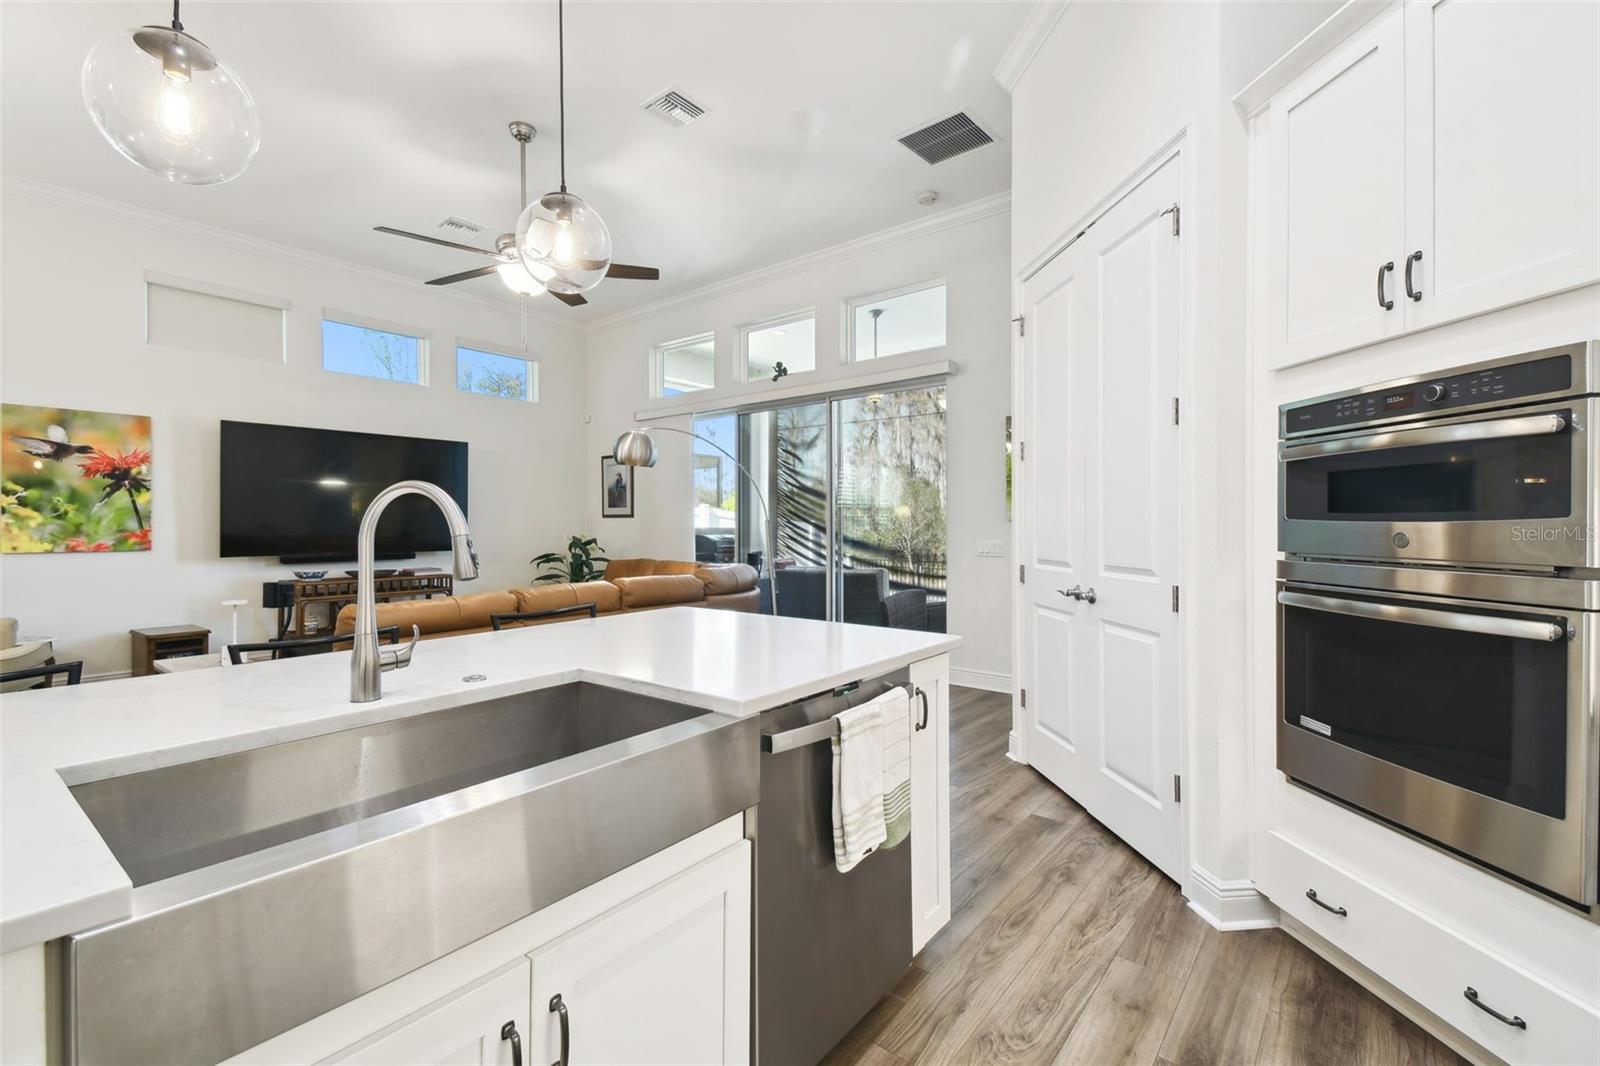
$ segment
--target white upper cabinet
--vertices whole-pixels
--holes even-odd
[[[1404,121],[1400,105],[1404,78],[1404,23],[1397,9],[1365,28],[1274,101],[1270,121],[1269,154],[1275,225],[1273,257],[1279,264],[1268,321],[1279,350],[1275,365],[1286,365],[1378,340],[1402,329],[1404,314],[1397,308],[1398,270],[1404,233]]]
[[[1406,16],[1407,256],[1422,254],[1413,264],[1414,289],[1422,298],[1405,300],[1407,329],[1432,325],[1585,284],[1600,278],[1600,172],[1596,172],[1600,138],[1600,5],[1590,2],[1483,3],[1464,0],[1407,3]]]
[[[1600,280],[1600,147],[1600,69],[1593,57],[1600,40],[1600,5],[1584,2],[1485,3],[1468,0],[1406,0],[1373,19],[1273,98],[1265,125],[1264,340],[1268,365],[1286,366]]]

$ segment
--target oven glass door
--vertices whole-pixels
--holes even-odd
[[[1566,518],[1572,514],[1573,448],[1569,431],[1544,431],[1518,435],[1468,436],[1474,430],[1490,434],[1538,421],[1507,418],[1449,426],[1463,434],[1462,439],[1429,441],[1430,431],[1424,427],[1338,441],[1325,445],[1288,445],[1284,465],[1284,517],[1291,522],[1393,522],[1536,521]],[[1420,441],[1413,446],[1379,446],[1407,440],[1409,434]],[[1572,412],[1556,410],[1567,427],[1572,425]],[[1349,449],[1317,454],[1324,446]]]
[[[1467,790],[1559,820],[1566,815],[1567,721],[1570,647],[1564,619],[1552,615],[1463,606],[1423,606],[1412,600],[1289,586],[1280,593],[1284,722],[1365,754]]]

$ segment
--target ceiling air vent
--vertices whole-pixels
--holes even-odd
[[[435,224],[436,229],[447,232],[465,235],[476,235],[485,231],[486,226],[455,216],[448,216]]]
[[[993,137],[984,130],[965,112],[959,112],[898,137],[899,142],[929,164],[936,164],[993,142]]]
[[[669,89],[642,105],[642,110],[655,116],[676,127],[686,126],[705,114],[706,109],[675,89]]]

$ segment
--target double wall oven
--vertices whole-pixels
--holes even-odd
[[[1600,738],[1594,719],[1600,661],[1600,544],[1596,535],[1600,436],[1592,432],[1599,407],[1600,343],[1592,340],[1292,404],[1280,408],[1278,640],[1279,646],[1278,767],[1291,779],[1596,916],[1600,862]]]

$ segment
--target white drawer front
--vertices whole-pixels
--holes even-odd
[[[1320,858],[1275,831],[1268,834],[1265,861],[1257,887],[1278,906],[1476,1042],[1510,1063],[1593,1063],[1600,1044],[1600,1009],[1580,1002],[1445,927],[1361,879]],[[1525,1029],[1500,1021],[1468,1001],[1463,993],[1473,987],[1484,1004],[1527,1023]]]

